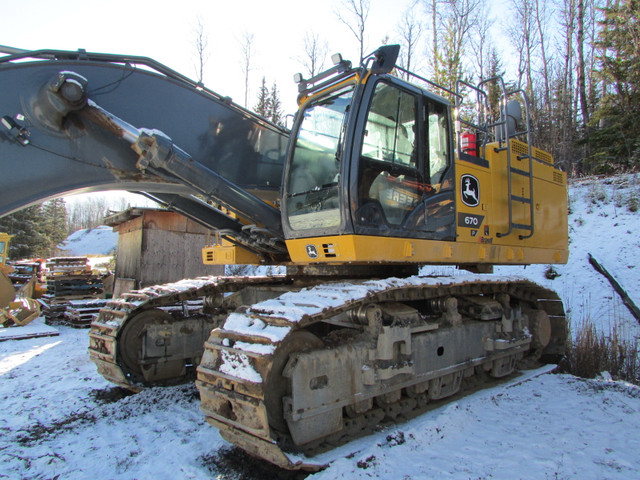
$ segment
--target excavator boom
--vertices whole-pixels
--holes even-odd
[[[0,101],[0,168],[14,173],[1,179],[0,216],[29,205],[69,193],[116,189],[147,193],[166,204],[180,204],[179,209],[210,227],[237,236],[236,240],[260,251],[260,233],[248,234],[245,225],[195,199],[197,194],[226,207],[269,233],[262,251],[283,253],[276,244],[282,239],[279,211],[268,203],[277,201],[288,138],[288,132],[164,66],[148,58],[77,52],[49,51],[22,52],[13,48],[14,54],[0,57],[0,72],[4,93]]]

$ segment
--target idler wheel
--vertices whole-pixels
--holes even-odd
[[[124,368],[125,372],[141,378],[135,378],[136,381],[141,381],[143,376],[143,367],[141,363],[141,357],[143,350],[143,343],[147,328],[151,325],[173,323],[173,318],[167,312],[157,309],[148,309],[136,315],[126,322],[123,330],[118,339],[118,362]]]

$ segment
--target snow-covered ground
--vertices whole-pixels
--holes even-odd
[[[57,246],[61,250],[63,255],[72,256],[103,255],[111,255],[117,247],[118,233],[114,232],[112,227],[103,225],[92,229],[85,229],[79,230],[68,236],[67,239]]]
[[[58,327],[60,336],[0,343],[0,479],[151,479],[278,478],[281,472],[257,469],[234,453],[214,428],[206,424],[199,409],[196,389],[191,385],[149,390],[128,397],[99,376],[87,353],[87,331]],[[640,388],[606,379],[590,380],[539,372],[444,404],[411,421],[358,440],[331,453],[334,460],[327,469],[307,478],[461,479],[640,479]],[[554,267],[559,276],[552,280],[545,278],[546,266],[501,268],[495,273],[528,277],[556,289],[564,299],[574,325],[589,317],[605,332],[614,320],[621,324],[629,337],[639,337],[640,328],[605,280],[588,264],[587,253],[591,253],[614,274],[635,301],[640,305],[640,267],[635,266],[640,248],[640,212],[630,212],[617,198],[634,193],[640,198],[640,177],[627,177],[597,187],[593,182],[576,182],[571,189],[571,257],[568,265]],[[607,201],[590,202],[603,191]]]

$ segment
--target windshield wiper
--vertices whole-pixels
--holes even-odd
[[[338,185],[337,181],[332,183],[323,185],[322,187],[316,187],[313,189],[307,191],[290,194],[287,198],[292,198],[303,195],[307,195],[307,197],[303,203],[295,203],[295,210],[299,211],[300,210],[317,205],[319,210],[324,201],[333,196],[334,196],[334,191],[337,190]]]

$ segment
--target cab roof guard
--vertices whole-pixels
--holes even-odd
[[[304,79],[301,73],[294,74],[294,81],[298,86],[298,103],[302,99],[306,97],[311,93],[327,87],[338,82],[351,74],[354,70],[351,61],[343,59],[341,53],[335,53],[331,58],[334,66],[325,71],[320,73],[309,79]]]
[[[294,74],[294,82],[298,84],[298,89],[299,93],[298,100],[299,103],[310,94],[314,92],[335,84],[353,73],[357,69],[353,69],[351,61],[344,60],[339,52],[331,56],[334,66],[327,70],[309,79],[304,79],[300,73]],[[400,45],[384,45],[362,59],[360,68],[363,70],[369,69],[372,74],[384,74],[392,72],[395,67],[400,48]]]

